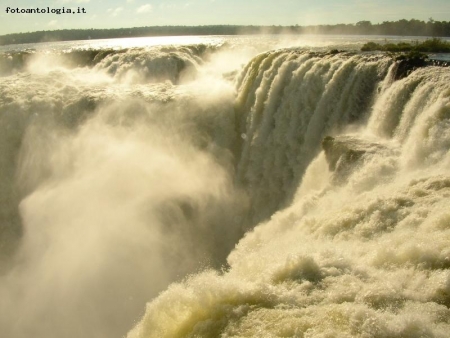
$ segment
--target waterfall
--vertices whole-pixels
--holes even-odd
[[[0,326],[4,335],[13,338],[38,337],[122,337],[135,338],[168,337],[447,337],[450,327],[450,210],[450,68],[429,66],[396,76],[397,63],[387,54],[309,51],[298,48],[274,49],[250,57],[239,55],[239,46],[202,44],[187,46],[160,46],[134,48],[55,51],[47,53],[31,50],[2,52],[0,59],[0,304]]]

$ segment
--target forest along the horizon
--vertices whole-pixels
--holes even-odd
[[[380,24],[365,20],[352,24],[319,25],[309,26],[292,25],[290,26],[226,25],[180,26],[154,26],[108,29],[70,29],[16,33],[0,36],[0,46],[4,45],[30,43],[62,41],[140,37],[210,35],[236,35],[281,34],[299,35],[306,34],[345,35],[367,35],[400,36],[445,37],[450,37],[450,21],[438,21],[429,17],[428,21],[413,19],[408,20],[404,19],[396,21],[384,21]]]
[[[50,46],[46,52],[15,51],[3,53],[0,59],[0,301],[0,327],[5,338],[53,337],[76,338],[277,337],[447,337],[450,330],[450,88],[450,68],[408,56],[399,58],[383,52],[362,53],[344,50],[355,41],[319,41],[307,49],[297,41],[273,43],[273,37],[262,37],[249,43],[244,37],[223,38],[203,44],[80,50],[77,44],[62,52]]]

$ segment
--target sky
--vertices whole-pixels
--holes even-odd
[[[439,21],[450,21],[450,0],[306,0],[0,0],[0,35],[23,32],[64,29],[114,28],[168,25],[214,25],[218,24],[245,25],[305,25],[351,23],[366,20],[377,23],[402,19],[417,19],[426,21],[430,18]],[[84,9],[86,13],[74,14],[60,14],[42,13],[24,14],[6,13],[7,7],[23,9],[35,8],[50,9]]]

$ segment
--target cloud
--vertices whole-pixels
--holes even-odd
[[[114,9],[110,8],[107,11],[112,17],[116,17],[117,16],[123,11],[123,7],[118,7]]]
[[[53,27],[57,25],[58,21],[56,20],[52,20],[48,23],[48,27],[49,26]]]
[[[136,11],[138,14],[147,13],[151,12],[153,8],[151,4],[145,4],[147,5],[143,5],[136,10]]]
[[[126,0],[127,3],[133,3],[135,1],[133,0]]]

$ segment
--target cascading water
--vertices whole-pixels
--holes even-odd
[[[216,62],[238,52],[200,46],[80,52],[50,55],[3,55],[0,106],[0,171],[1,225],[0,326],[6,337],[182,337],[447,337],[450,329],[450,211],[450,73],[448,68],[430,67],[416,70],[401,80],[395,80],[396,63],[388,56],[351,53],[316,53],[284,48],[257,55],[239,71],[222,77]],[[243,59],[236,57],[236,69]]]
[[[351,170],[344,184],[336,184],[331,176],[323,152],[310,163],[302,177],[295,198],[288,207],[248,232],[228,258],[229,269],[222,273],[211,271],[192,276],[183,283],[174,285],[149,304],[145,317],[127,337],[447,337],[450,326],[450,249],[450,215],[448,209],[450,194],[449,160],[450,74],[448,69],[430,68],[415,71],[403,80],[392,82],[388,74],[389,63],[384,59],[372,62],[358,56],[346,60],[338,56],[316,60],[309,66],[311,58],[304,55],[294,59],[299,65],[288,72],[274,71],[277,62],[268,55],[263,60],[255,59],[265,71],[258,85],[247,94],[257,97],[247,116],[246,138],[241,160],[248,163],[245,174],[267,170],[266,176],[259,174],[250,185],[251,195],[256,184],[255,198],[263,201],[270,196],[279,196],[284,170],[303,170],[310,158],[301,156],[303,145],[309,147],[312,157],[317,150],[322,133],[342,131],[350,117],[369,111],[369,119],[339,143],[336,138],[331,149],[338,162],[349,160],[345,152],[360,152],[363,159],[347,165]],[[296,78],[303,68],[315,70],[317,88],[310,82],[303,89]],[[282,162],[291,163],[307,162],[296,166],[287,164],[272,171],[265,161]],[[304,126],[303,132],[291,141],[290,127]],[[274,193],[260,194],[261,189],[270,189],[269,179],[275,179]],[[250,64],[246,76],[256,83],[258,77]],[[281,65],[290,69],[290,62],[285,54]],[[258,97],[264,97],[262,107],[257,109]],[[297,118],[292,115],[291,106],[296,107]],[[292,174],[286,182],[296,184]],[[270,120],[271,126],[264,127],[264,119]],[[306,143],[309,128],[312,143]],[[277,88],[278,83],[284,83],[284,91]],[[306,119],[305,125],[299,124],[298,119]],[[338,75],[348,69],[342,80]],[[370,102],[361,103],[358,99],[364,98]],[[358,84],[358,79],[370,84]],[[329,94],[334,100],[325,100]],[[291,97],[292,87],[297,88]]]
[[[365,118],[380,81],[385,78],[392,61],[388,58],[373,58],[356,55],[317,55],[295,51],[275,51],[255,58],[250,64],[239,82],[237,103],[238,123],[243,140],[242,149],[239,155],[238,177],[249,189],[252,201],[252,216],[256,222],[270,216],[282,206],[286,206],[291,200],[307,166],[319,150],[321,139],[328,133],[336,133],[350,124]]]

